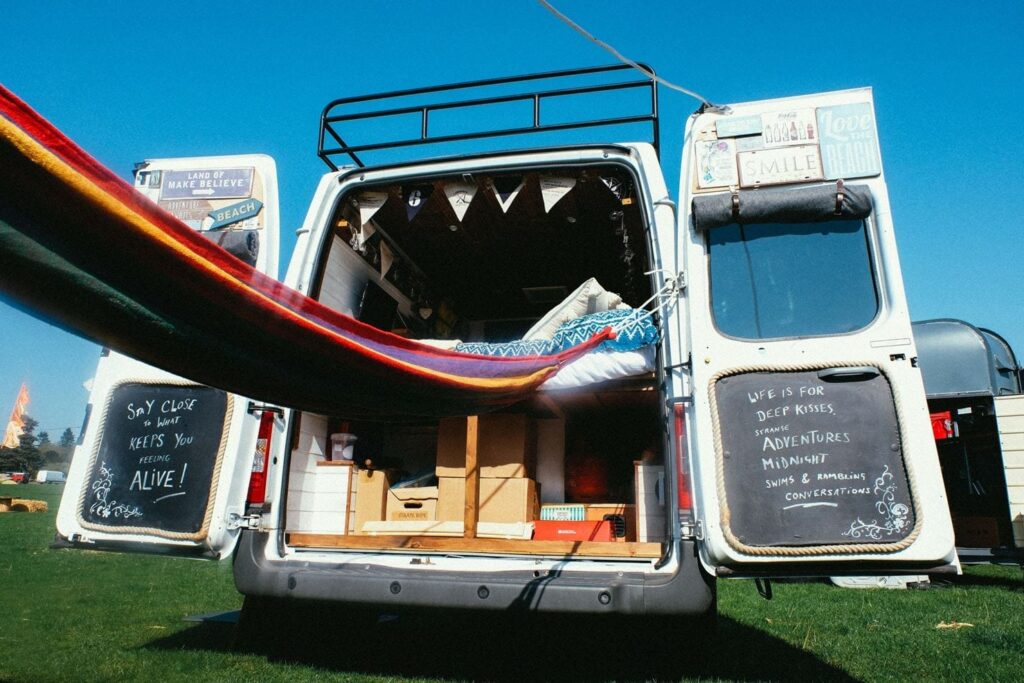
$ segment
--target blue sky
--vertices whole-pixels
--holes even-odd
[[[262,152],[277,159],[281,193],[282,273],[318,177],[327,169],[315,155],[318,116],[325,103],[337,97],[487,77],[609,63],[612,58],[530,1],[281,2],[215,3],[13,2],[4,3],[0,80],[104,163],[127,178],[135,161],[151,157]],[[1021,198],[1024,185],[1024,94],[1024,3],[858,2],[854,3],[648,2],[553,0],[558,8],[630,57],[653,65],[662,75],[722,103],[864,86],[874,87],[881,146],[913,319],[956,317],[999,331],[1024,355],[1024,323],[1020,314],[1024,282],[1020,264]],[[99,348],[0,303],[0,419],[5,419],[21,381],[28,381],[32,395],[30,411],[53,436],[69,425],[77,432],[88,395],[81,384],[93,375]],[[673,196],[677,188],[681,131],[696,101],[662,89],[663,164]]]

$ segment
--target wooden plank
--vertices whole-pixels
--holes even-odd
[[[1005,476],[1007,487],[1024,487],[1024,469],[1020,468],[1009,468],[1005,470]]]
[[[1005,468],[1009,469],[1020,468],[1024,468],[1024,449],[1016,450],[1009,450],[1003,449],[1003,463]]]
[[[999,418],[1011,416],[1020,416],[1024,415],[1024,395],[1017,395],[1015,396],[996,397],[994,401],[996,413]]]
[[[1011,505],[1011,511],[1015,505],[1024,509],[1024,486],[1015,486],[1009,485],[1007,488],[1008,496],[1008,500]]]
[[[609,557],[657,558],[662,556],[662,545],[657,543],[574,542],[570,541],[538,541],[495,539],[474,539],[422,536],[361,536],[332,534],[288,533],[287,544],[292,547],[368,550],[402,550],[407,551],[472,552],[499,554],[543,555],[569,558],[578,556]]]
[[[466,423],[466,471],[464,517],[464,536],[467,540],[476,538],[479,513],[479,471],[477,459],[478,445],[479,417],[474,415],[467,418]]]
[[[1001,433],[999,434],[1001,450],[1005,453],[1009,451],[1019,451],[1024,452],[1024,433]]]
[[[998,430],[1001,435],[1020,433],[1024,432],[1024,415],[1011,415],[1007,416],[1000,416],[997,418]]]

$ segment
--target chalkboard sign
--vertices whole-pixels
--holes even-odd
[[[757,372],[729,375],[716,381],[714,395],[721,438],[720,462],[725,491],[723,523],[731,543],[740,548],[894,543],[904,540],[915,527],[915,513],[906,475],[899,429],[890,386],[885,376],[867,367],[863,373],[843,374],[832,372]]]
[[[92,460],[79,508],[79,517],[83,527],[117,533],[150,534],[172,539],[199,540],[207,536],[212,502],[224,453],[231,400],[224,391],[197,385],[138,383],[122,383],[112,390],[100,428],[99,444]]]

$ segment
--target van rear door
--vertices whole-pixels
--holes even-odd
[[[247,524],[243,509],[260,420],[247,399],[188,381],[118,353],[104,350],[92,383],[86,421],[72,463],[57,519],[58,533],[75,546],[222,557],[231,554],[241,528]],[[136,166],[134,185],[139,192],[261,272],[277,277],[279,232],[276,166],[271,158],[259,155],[148,160]]]
[[[910,572],[956,566],[953,535],[911,331],[878,142],[871,90],[857,90],[734,105],[723,110],[694,114],[687,124],[681,178],[680,234],[688,276],[687,302],[692,400],[686,407],[692,470],[704,563],[723,574]]]

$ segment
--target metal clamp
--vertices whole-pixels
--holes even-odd
[[[844,186],[844,181],[840,178],[836,183],[836,199],[834,215],[838,216],[842,216],[842,206],[845,199]]]

